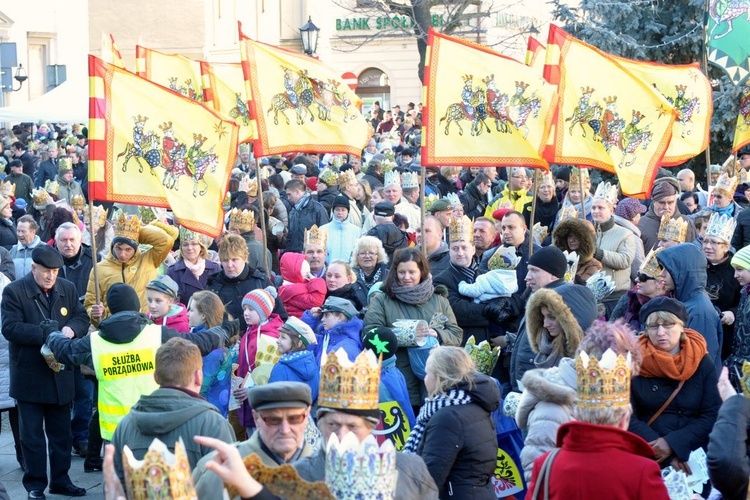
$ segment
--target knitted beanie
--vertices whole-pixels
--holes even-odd
[[[567,270],[567,259],[561,250],[553,246],[548,246],[534,252],[528,261],[528,265],[532,265],[546,271],[556,278],[563,278]]]
[[[245,295],[242,301],[242,306],[248,306],[259,315],[261,322],[267,321],[273,310],[275,304],[275,300],[277,296],[277,290],[270,286],[264,289],[257,289],[250,292]]]
[[[732,257],[731,261],[731,265],[737,267],[741,268],[745,270],[750,270],[750,246],[746,246],[741,249]]]
[[[141,307],[138,295],[132,287],[123,283],[114,283],[109,288],[106,294],[107,305],[111,313],[114,314],[123,311],[132,311],[139,312]]]

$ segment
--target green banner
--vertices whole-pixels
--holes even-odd
[[[742,84],[750,74],[750,0],[709,0],[706,16],[706,35],[707,53],[709,62],[723,69],[731,79],[736,86]]]

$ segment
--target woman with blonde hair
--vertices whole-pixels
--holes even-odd
[[[352,253],[350,264],[358,282],[364,287],[367,292],[378,282],[384,282],[388,274],[388,258],[381,241],[377,238],[373,236],[362,236],[355,243]]]
[[[179,237],[180,243],[179,259],[167,269],[167,275],[178,284],[178,303],[189,304],[192,295],[198,291],[206,289],[209,278],[221,271],[221,264],[209,260],[208,247],[212,242],[211,238],[198,233],[181,228]]]
[[[427,361],[425,383],[429,395],[417,418],[417,423],[411,432],[404,451],[418,454],[422,457],[439,490],[440,498],[495,499],[491,481],[497,461],[497,445],[494,425],[491,415],[499,405],[500,392],[496,383],[493,379],[476,371],[473,361],[461,347],[438,346],[432,350]]]

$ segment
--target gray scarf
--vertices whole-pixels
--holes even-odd
[[[426,279],[417,285],[407,287],[394,283],[391,288],[394,298],[395,298],[402,302],[413,305],[419,305],[428,302],[434,293],[434,288],[431,275],[429,275]]]
[[[545,329],[539,339],[539,353],[535,356],[534,361],[536,368],[549,368],[558,365],[563,356],[561,355],[562,350],[557,347],[564,339],[562,334],[553,339]]]

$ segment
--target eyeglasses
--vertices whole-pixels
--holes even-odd
[[[357,256],[376,256],[377,254],[377,252],[373,251],[364,251],[362,252],[358,252]]]
[[[656,323],[647,325],[647,328],[649,332],[654,333],[658,332],[659,328],[662,327],[666,330],[670,330],[675,327],[676,323],[672,322],[668,322],[670,323]]]
[[[643,274],[638,274],[637,279],[639,282],[644,283],[650,280],[656,280],[656,278]]]
[[[270,427],[277,427],[281,425],[283,421],[287,421],[291,425],[298,425],[302,423],[305,419],[307,413],[298,414],[294,415],[278,416],[265,416],[259,413],[258,413],[262,420]]]

